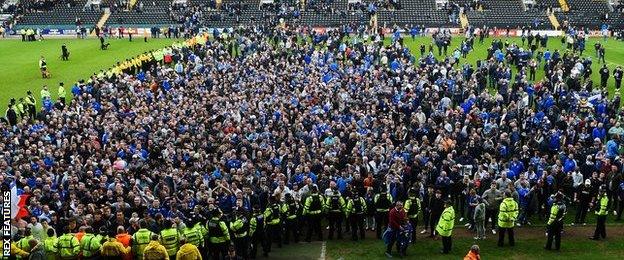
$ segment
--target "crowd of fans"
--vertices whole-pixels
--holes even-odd
[[[587,77],[578,77],[590,70],[591,60],[575,51],[551,45],[525,49],[518,43],[495,41],[476,64],[467,64],[462,53],[472,51],[477,33],[468,35],[458,50],[445,51],[451,41],[449,32],[435,33],[432,45],[416,54],[407,47],[400,32],[393,33],[390,45],[383,44],[385,35],[344,27],[338,30],[312,31],[302,27],[263,27],[259,26],[212,33],[208,40],[146,53],[70,86],[71,98],[53,100],[46,86],[33,103],[43,104],[37,112],[17,102],[10,103],[8,115],[0,125],[1,138],[0,181],[7,186],[14,181],[20,194],[28,195],[27,218],[11,222],[15,241],[31,233],[42,242],[48,238],[47,226],[59,234],[101,230],[133,233],[144,227],[157,234],[174,226],[178,231],[216,218],[228,223],[266,211],[273,219],[274,205],[296,203],[296,223],[313,222],[308,225],[293,225],[290,231],[302,234],[316,223],[305,210],[314,191],[346,199],[361,197],[366,201],[365,228],[379,232],[388,223],[376,213],[393,206],[379,204],[378,195],[387,193],[392,203],[414,197],[423,202],[418,211],[422,233],[433,235],[445,199],[451,200],[461,223],[473,229],[474,210],[480,199],[485,203],[485,218],[494,226],[503,192],[511,193],[520,206],[520,225],[546,219],[551,198],[555,193],[563,193],[578,209],[574,222],[582,225],[600,187],[608,191],[609,209],[620,219],[624,203],[624,164],[619,95],[609,100],[606,83],[599,85]],[[528,65],[520,60],[534,60],[547,76],[534,81],[529,79]],[[281,228],[270,232],[272,238],[283,232]],[[434,55],[434,43],[440,50],[441,58]]]

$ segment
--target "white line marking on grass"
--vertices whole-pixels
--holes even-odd
[[[326,241],[323,241],[321,248],[321,253],[319,259],[320,260],[325,260],[326,258]]]

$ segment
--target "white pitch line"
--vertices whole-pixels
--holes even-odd
[[[321,248],[321,253],[319,259],[320,260],[325,260],[326,258],[326,241],[323,241]]]

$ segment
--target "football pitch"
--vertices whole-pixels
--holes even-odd
[[[164,47],[173,43],[176,39],[149,39],[147,43],[140,39],[135,38],[132,43],[127,39],[110,39],[111,48],[103,51],[99,49],[99,40],[92,37],[88,39],[46,39],[42,41],[30,42],[22,42],[18,40],[0,40],[0,77],[1,81],[0,106],[5,109],[10,99],[15,98],[26,97],[26,90],[31,90],[37,98],[43,85],[47,85],[55,101],[57,96],[57,87],[60,82],[64,82],[68,93],[71,89],[71,85],[81,79],[88,79],[93,73],[103,69],[108,69],[117,62],[151,50]],[[599,69],[601,65],[595,56],[593,46],[596,41],[601,41],[606,48],[606,62],[611,72],[618,65],[624,66],[624,42],[611,39],[605,42],[598,38],[590,38],[586,44],[587,48],[583,55],[592,57],[592,80],[596,86],[600,81]],[[507,40],[521,44],[520,38],[516,37],[486,38],[484,43],[480,44],[475,40],[474,50],[469,53],[466,59],[460,59],[460,64],[469,63],[475,65],[477,60],[484,60],[487,56],[487,50],[493,39]],[[420,58],[419,47],[423,42],[427,47],[431,41],[431,37],[405,37],[405,43],[416,57]],[[38,61],[42,55],[46,58],[51,78],[42,80],[38,67]],[[565,47],[561,45],[560,38],[550,36],[547,48],[553,51],[557,49],[563,54]],[[70,52],[69,62],[60,60],[61,47],[65,42]],[[453,50],[459,46],[464,36],[455,36],[447,54],[451,55]],[[613,77],[609,77],[609,94],[615,94]],[[543,69],[537,69],[537,80],[542,78],[544,74]],[[385,39],[389,44],[389,36]]]
[[[18,40],[0,40],[0,78],[1,82],[0,105],[5,110],[10,99],[24,97],[27,90],[31,90],[37,98],[42,86],[47,84],[54,100],[57,96],[57,87],[60,82],[64,82],[68,93],[73,83],[81,79],[88,79],[90,75],[102,69],[107,69],[117,62],[150,50],[164,47],[176,41],[169,39],[150,39],[146,44],[141,38],[130,42],[126,39],[110,39],[111,47],[107,50],[101,52],[97,38],[85,39],[49,39],[33,42],[22,42]],[[614,224],[610,215],[607,228],[608,240],[598,242],[586,239],[593,231],[593,217],[586,227],[565,227],[561,252],[547,251],[543,250],[545,239],[543,224],[535,227],[524,227],[516,229],[516,247],[496,247],[496,235],[489,233],[488,240],[478,241],[483,259],[624,259],[624,227],[621,222]],[[293,244],[280,248],[274,247],[269,259],[385,259],[383,242],[374,238],[374,233],[368,231],[366,240],[355,242],[349,240],[350,236],[346,233],[343,240]],[[475,242],[472,238],[472,234],[465,231],[462,224],[457,222],[453,242],[453,249],[450,255],[439,255],[441,241],[419,236],[417,242],[408,249],[408,259],[461,259]],[[609,39],[604,45],[606,50],[606,62],[611,72],[618,65],[624,66],[624,42]],[[469,63],[474,65],[476,61],[486,59],[487,49],[494,38],[487,38],[483,44],[475,43],[475,48],[466,59],[461,59],[460,64]],[[599,67],[602,66],[594,55],[593,44],[602,39],[592,38],[586,43],[587,49],[583,55],[592,57],[592,79],[595,85],[600,83]],[[404,41],[419,59],[419,44],[429,45],[431,37],[418,37],[413,40],[407,36]],[[51,79],[42,79],[38,67],[39,58],[46,57]],[[553,51],[558,48],[563,54],[564,48],[557,37],[550,37],[547,48]],[[65,42],[71,54],[69,61],[60,61],[61,46]],[[449,55],[462,42],[463,36],[455,36],[449,50]],[[610,95],[623,95],[614,91],[614,81],[612,76],[608,83]],[[537,80],[541,79],[544,74],[543,69],[537,69]],[[521,43],[520,38],[508,38],[509,42]],[[304,223],[302,229],[308,228]]]
[[[39,98],[39,93],[43,85],[47,85],[55,101],[57,97],[57,87],[60,82],[64,82],[67,93],[70,95],[71,86],[80,79],[87,80],[95,72],[109,68],[118,61],[122,61],[147,51],[164,47],[172,44],[175,40],[167,39],[148,39],[147,43],[140,39],[134,38],[131,43],[128,38],[107,40],[110,44],[109,50],[100,50],[100,41],[94,37],[87,39],[46,39],[42,41],[24,42],[18,39],[0,40],[0,84],[1,88],[0,97],[0,105],[3,117],[10,98],[26,97],[26,90],[32,90],[35,97]],[[39,60],[41,56],[45,57],[52,78],[42,79],[39,69]],[[61,47],[65,43],[70,53],[69,61],[61,61]],[[38,98],[38,106],[42,104]]]
[[[536,259],[624,259],[624,228],[620,223],[607,226],[607,239],[603,241],[593,241],[588,239],[589,235],[593,234],[594,225],[570,227],[566,225],[562,238],[562,243],[560,251],[548,251],[543,249],[546,239],[544,226],[515,228],[515,235],[516,244],[513,248],[506,244],[503,248],[497,246],[498,234],[494,235],[486,228],[487,240],[473,240],[473,233],[466,230],[457,222],[453,235],[453,247],[449,255],[439,254],[442,245],[440,240],[433,239],[419,234],[415,243],[409,246],[406,257],[400,259],[463,259],[472,245],[476,244],[480,246],[482,259],[507,259],[511,260]],[[268,259],[325,259],[340,260],[387,259],[384,254],[385,246],[381,240],[376,240],[374,232],[367,232],[365,240],[355,241],[350,241],[350,234],[345,234],[343,240],[333,240],[306,242],[300,242],[295,245],[287,245],[282,248],[276,248],[274,243]],[[395,248],[393,248],[393,258],[399,258]]]

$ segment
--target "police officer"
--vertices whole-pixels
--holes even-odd
[[[517,221],[518,211],[518,206],[517,202],[513,198],[511,192],[508,190],[504,192],[504,198],[500,205],[499,210],[498,219],[499,233],[498,246],[501,247],[504,245],[504,241],[505,233],[508,233],[509,237],[509,242],[510,246],[515,246],[514,233],[514,229],[516,219]]]
[[[249,254],[250,258],[255,259],[257,254],[258,247],[262,245],[265,256],[268,255],[264,241],[265,233],[265,225],[264,216],[260,209],[259,205],[255,204],[253,207],[253,214],[250,221],[251,246]]]
[[[80,248],[82,253],[83,259],[95,259],[99,255],[100,249],[102,242],[102,236],[98,234],[99,235],[93,234],[93,227],[85,227],[85,233],[82,237],[80,241]],[[104,233],[108,232],[104,229],[99,231],[100,233],[105,232]]]
[[[63,104],[66,104],[66,92],[63,81],[59,83],[58,92],[58,96],[60,100]]]
[[[615,87],[618,94],[621,86],[622,80],[624,77],[624,71],[621,66],[617,66],[614,70],[613,72],[613,76],[615,81]]]
[[[342,240],[342,221],[345,210],[345,202],[340,193],[335,185],[332,185],[331,190],[327,195],[325,205],[328,213],[327,217],[329,224],[329,230],[328,239],[332,240],[334,236],[334,231],[337,231],[337,238]]]
[[[233,242],[236,250],[237,254],[246,260],[248,258],[249,236],[250,226],[250,222],[247,216],[247,212],[241,209],[235,212],[235,217],[234,221],[230,223],[230,229],[234,236]]]
[[[168,254],[171,259],[175,259],[176,254],[179,248],[179,234],[176,228],[173,224],[171,220],[168,219],[164,221],[164,225],[165,229],[160,232],[160,242],[166,249]]]
[[[589,211],[592,194],[591,179],[586,179],[583,185],[579,185],[578,190],[575,194],[574,199],[575,202],[578,202],[577,208],[577,212],[575,218],[575,222],[571,225],[577,224],[581,224],[585,225],[585,219],[588,211]]]
[[[58,238],[57,249],[59,256],[63,259],[77,259],[80,252],[80,244],[78,240],[70,231],[70,227],[69,226],[65,227],[67,232]]]
[[[199,248],[200,247],[204,244],[204,239],[202,235],[202,231],[199,225],[199,220],[194,219],[189,223],[194,225],[192,226],[186,226],[182,231],[182,233],[187,243],[189,243]]]
[[[552,250],[553,237],[555,242],[555,250],[559,250],[561,242],[561,234],[563,230],[563,219],[567,213],[567,209],[563,200],[563,193],[557,193],[554,199],[552,207],[551,205],[550,216],[547,225],[547,232],[548,236],[547,241],[545,248],[547,250]]]
[[[204,225],[207,221],[207,218],[204,216],[208,216],[208,212],[204,210],[204,207],[200,205],[196,205],[191,213],[191,219],[195,222],[194,229],[198,230],[201,235],[202,239],[202,244],[198,246],[203,258],[208,258],[207,250],[208,236],[208,231]]]
[[[18,241],[17,246],[20,249],[26,252],[30,252],[31,250],[30,244],[30,240],[34,239],[34,237],[31,233],[31,229],[27,227],[24,230],[24,236]],[[22,258],[18,256],[17,259],[22,259]]]
[[[30,90],[26,92],[28,93],[27,94],[26,101],[28,114],[30,118],[34,120],[36,116],[36,99]]]
[[[610,75],[610,72],[608,68],[607,67],[606,62],[601,69],[599,71],[601,78],[601,80],[600,85],[602,89],[605,89]]]
[[[319,242],[323,240],[323,235],[321,231],[321,222],[320,224],[323,209],[324,207],[324,202],[323,198],[318,191],[318,187],[313,185],[310,189],[311,195],[306,198],[304,206],[303,214],[308,220],[308,228],[306,238],[306,242],[311,242],[311,238],[313,230],[317,234]]]
[[[65,43],[61,46],[61,52],[62,50],[61,57],[63,61],[67,61],[69,57],[69,52]]]
[[[404,208],[407,214],[408,220],[411,225],[413,230],[416,230],[417,227],[418,217],[421,207],[421,201],[418,195],[418,191],[414,188],[410,188],[408,194],[408,198],[405,202]],[[416,241],[416,232],[412,232],[412,241]]]
[[[284,212],[284,244],[289,244],[290,238],[291,233],[295,243],[299,243],[299,233],[298,218],[300,207],[299,203],[294,199],[290,193],[285,194],[285,202],[282,206],[282,212]]]
[[[44,250],[47,257],[48,255],[48,259],[55,259],[59,256],[58,253],[57,247],[58,241],[58,239],[53,228],[48,228],[47,231],[47,238],[45,238],[43,242]]]
[[[351,229],[351,236],[353,241],[358,241],[358,232],[361,240],[365,238],[364,226],[364,222],[365,214],[367,211],[366,201],[360,196],[358,192],[353,192],[347,202],[346,211]]]
[[[29,41],[35,41],[35,33],[34,29],[31,28],[27,29],[28,42]]]
[[[266,222],[266,227],[267,233],[271,235],[267,240],[267,246],[269,253],[271,250],[271,246],[274,241],[277,241],[278,248],[282,248],[281,229],[281,220],[280,216],[282,212],[280,211],[282,210],[277,198],[273,197],[269,197],[269,204],[265,210],[264,215]]]
[[[147,229],[147,222],[144,220],[139,220],[139,229],[132,236],[131,242],[132,246],[132,252],[135,257],[135,259],[139,260],[143,259],[143,253],[146,247],[149,243],[151,238],[154,234],[154,233]]]
[[[230,239],[229,231],[227,226],[225,222],[221,220],[222,214],[221,210],[214,209],[211,213],[212,217],[207,223],[208,234],[209,244],[209,250],[211,259],[219,259],[225,256],[227,252],[227,247],[229,243]]]
[[[606,230],[605,225],[608,212],[607,208],[609,201],[608,197],[606,193],[606,188],[603,184],[599,189],[598,195],[596,198],[596,208],[595,215],[596,213],[597,223],[596,228],[594,234],[590,239],[595,240],[606,239]]]
[[[442,254],[448,254],[452,247],[452,233],[454,226],[455,217],[455,213],[454,209],[450,200],[444,200],[444,209],[442,213],[436,226],[435,230],[442,238],[443,248],[441,251]]]
[[[17,123],[17,113],[15,110],[13,105],[9,104],[5,114],[5,116],[11,126],[15,126]]]
[[[388,224],[388,213],[392,205],[392,197],[386,190],[385,186],[381,185],[381,193],[375,195],[374,199],[374,203],[376,212],[375,213],[376,233],[377,239],[381,239],[382,229],[382,225],[385,230]]]
[[[17,108],[16,111],[20,116],[21,119],[28,116],[27,114],[26,107],[26,101],[23,99],[25,98],[19,98],[19,102],[16,105]]]

